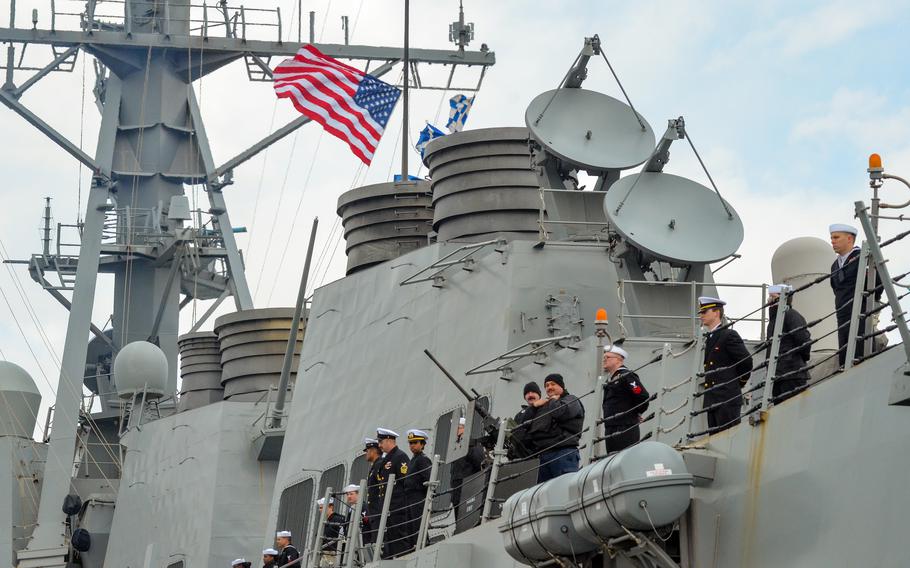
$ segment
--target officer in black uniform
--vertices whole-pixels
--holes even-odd
[[[289,531],[283,530],[276,533],[276,548],[280,551],[277,562],[279,567],[283,566],[300,558],[300,553],[292,543],[291,545],[292,533]]]
[[[845,364],[847,348],[853,305],[853,301],[858,274],[858,263],[860,255],[860,248],[855,243],[858,231],[855,227],[845,224],[834,224],[829,226],[830,240],[834,252],[838,255],[831,267],[831,276],[830,283],[835,296],[836,317],[838,326],[837,332],[839,348],[838,354],[840,366]],[[864,341],[857,341],[855,357],[862,357],[864,350]],[[860,335],[864,333],[866,317],[860,317],[858,330]],[[882,289],[877,289],[874,295],[876,301],[880,300],[882,293]],[[866,307],[861,305],[861,311]]]
[[[279,555],[278,551],[273,548],[268,548],[262,551],[263,557],[263,568],[278,568],[277,559]]]
[[[603,409],[605,443],[608,453],[618,452],[640,441],[640,431],[639,427],[640,415],[646,411],[649,405],[649,394],[636,374],[624,365],[629,354],[617,345],[604,346],[603,368],[609,375],[609,379],[604,385]]]
[[[375,542],[382,508],[381,486],[382,482],[379,470],[382,454],[378,440],[371,438],[364,438],[364,452],[366,461],[371,464],[367,482],[367,494],[366,498],[363,525],[363,543],[367,545]]]
[[[398,434],[390,429],[378,428],[377,432],[380,448],[385,454],[380,461],[379,469],[380,493],[381,503],[385,497],[390,476],[394,473],[396,480],[390,500],[390,504],[383,541],[383,551],[382,558],[394,558],[406,552],[408,548],[407,535],[407,523],[405,489],[402,482],[409,470],[407,455],[397,445]]]
[[[785,312],[775,376],[773,379],[772,396],[775,403],[781,402],[797,393],[808,381],[809,373],[806,367],[811,355],[811,335],[806,326],[806,319],[792,306]],[[772,338],[775,330],[780,294],[793,289],[789,285],[779,285],[768,286],[770,304],[767,337]],[[767,356],[770,357],[771,345],[767,349]]]
[[[409,552],[415,549],[430,478],[432,465],[431,460],[424,453],[428,438],[428,434],[422,430],[412,429],[407,432],[409,448],[413,456],[408,464],[408,471],[403,481],[408,509],[406,510],[407,520],[406,531],[408,535],[407,544],[407,551]]]
[[[704,368],[705,373],[703,387],[709,391],[704,394],[704,408],[719,405],[707,412],[708,424],[713,433],[729,428],[739,423],[742,404],[741,389],[748,381],[753,365],[751,356],[739,334],[730,327],[722,327],[725,301],[712,297],[699,297],[699,316],[704,327],[708,330],[705,341]]]

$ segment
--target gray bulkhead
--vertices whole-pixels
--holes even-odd
[[[126,448],[123,474],[114,515],[105,565],[125,568],[164,567],[183,559],[186,567],[228,566],[233,558],[243,554],[254,557],[260,551],[276,469],[276,462],[258,461],[251,442],[262,426],[265,404],[226,401],[212,404],[152,421],[128,432],[121,441]]]

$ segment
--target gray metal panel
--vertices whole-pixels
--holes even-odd
[[[187,566],[209,567],[226,566],[236,557],[257,558],[267,539],[265,530],[267,505],[272,495],[276,467],[273,462],[259,462],[249,446],[264,406],[250,403],[220,402],[143,424],[141,431],[133,429],[122,440],[126,447],[123,477],[105,562],[107,566],[139,567],[147,557],[152,567],[166,566],[176,558],[184,558]]]
[[[366,243],[348,252],[347,273],[352,273],[398,257],[426,245],[426,239],[415,239],[406,240],[388,239]]]
[[[536,239],[538,232],[538,224],[539,216],[537,211],[494,211],[483,214],[465,215],[445,220],[437,228],[438,240],[443,241],[453,240],[473,235],[506,232],[515,232],[526,233],[529,240]]]
[[[480,212],[516,210],[524,210],[533,211],[534,215],[538,215],[541,203],[538,191],[529,191],[525,188],[497,188],[496,190],[482,189],[460,193],[454,196],[448,196],[438,199],[434,205],[434,222],[438,224],[452,217]]]

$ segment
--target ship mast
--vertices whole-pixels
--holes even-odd
[[[105,339],[113,352],[129,342],[144,340],[159,344],[169,360],[169,390],[176,390],[177,339],[180,309],[195,299],[223,300],[231,296],[237,309],[251,309],[253,305],[223,190],[234,182],[232,170],[310,121],[300,116],[220,165],[214,160],[191,83],[233,61],[244,60],[250,81],[271,81],[271,59],[293,56],[300,45],[283,41],[281,10],[256,10],[257,17],[266,19],[253,28],[251,10],[238,6],[127,0],[121,16],[97,16],[95,0],[89,0],[77,31],[56,28],[67,14],[52,11],[50,29],[37,28],[37,13],[33,14],[33,29],[15,27],[16,0],[11,0],[10,27],[0,29],[0,42],[7,43],[5,80],[0,91],[0,101],[92,171],[92,180],[76,254],[39,254],[26,261],[34,278],[59,299],[70,292],[68,324],[36,528],[26,550],[19,551],[20,567],[64,566],[68,547],[61,502],[72,491],[73,457],[80,414],[87,350],[86,335],[95,327],[91,321],[96,283],[100,272],[114,275],[113,340]],[[89,155],[21,102],[27,91],[52,72],[70,71],[81,50],[99,62],[96,90],[103,111],[95,156]],[[455,67],[476,67],[482,72],[496,61],[492,51],[409,50],[406,37],[404,49],[369,45],[316,44],[328,56],[365,63],[371,75],[382,76],[404,60],[406,126],[409,69],[416,73],[419,63],[451,66],[448,83],[436,86],[417,80],[420,87],[449,89]],[[51,45],[55,58],[38,69],[23,65],[21,55],[28,45]],[[207,211],[190,212],[184,185],[203,184],[209,202]],[[205,231],[191,225],[195,215],[209,218]],[[60,284],[50,284],[44,274],[57,271]],[[270,39],[253,38],[254,30],[268,30]],[[403,175],[407,174],[407,143],[403,148]],[[17,74],[31,70],[35,72],[17,84]]]

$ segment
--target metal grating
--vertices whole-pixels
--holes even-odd
[[[313,501],[314,480],[310,478],[286,488],[282,493],[279,504],[277,530],[289,530],[299,542],[305,542],[298,537],[307,534],[307,530]]]

